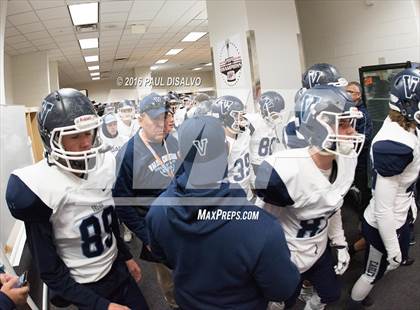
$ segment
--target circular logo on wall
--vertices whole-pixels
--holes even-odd
[[[222,48],[221,48],[219,60],[219,69],[225,83],[230,86],[236,85],[239,80],[241,73],[242,63],[242,59],[240,54],[238,46],[229,40],[226,41]]]

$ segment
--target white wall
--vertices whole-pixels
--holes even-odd
[[[246,31],[250,30],[247,14],[247,1],[241,0],[230,1],[232,0],[220,1],[206,0],[207,10],[209,35],[210,41],[210,45],[213,49],[213,63],[217,66],[218,62],[214,60],[220,58],[218,47],[219,44],[229,38],[235,37],[236,35],[240,35],[240,44],[239,48],[241,53],[242,63],[241,75],[237,84],[233,86],[227,86],[216,71],[216,87],[218,96],[229,95],[235,95],[248,105],[248,109],[252,110],[251,105],[253,105],[252,84],[248,51],[246,40]],[[220,70],[215,67],[214,70]]]
[[[1,1],[0,4],[0,104],[5,104],[5,84],[4,79],[5,81],[4,72],[4,49],[5,31],[6,17],[7,5],[7,1]]]
[[[44,52],[21,55],[12,57],[12,66],[13,100],[14,98],[13,104],[20,105],[24,105],[28,107],[39,106],[45,96],[49,94],[49,77],[48,79],[49,72],[48,59],[45,51]]]
[[[301,69],[297,34],[300,32],[296,9],[294,1],[247,1],[247,11],[249,27],[255,32],[258,61],[262,89],[295,89],[300,87]]]
[[[379,58],[384,58],[386,63],[404,62],[408,60],[420,62],[420,31],[419,27],[420,19],[418,0],[376,0],[370,1],[374,5],[368,6],[365,0],[342,1],[316,0],[296,0],[297,7],[303,39],[305,58],[307,66],[319,62],[326,62],[336,65],[345,77],[349,80],[358,80],[358,68],[367,65],[374,65],[379,63]]]
[[[6,104],[10,105],[14,103],[13,96],[13,81],[12,70],[13,72],[12,65],[12,57],[5,53],[4,56],[4,68],[5,96],[5,100]]]

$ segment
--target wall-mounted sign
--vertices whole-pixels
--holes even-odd
[[[237,36],[232,38],[225,40],[224,44],[219,47],[219,65],[218,67],[223,79],[224,83],[229,86],[235,86],[239,81],[241,74],[243,64],[242,61],[242,53],[241,55],[239,36]]]

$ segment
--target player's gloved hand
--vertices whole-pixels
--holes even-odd
[[[402,256],[400,250],[399,252],[392,254],[388,253],[387,262],[388,260],[388,265],[386,270],[389,271],[394,270],[399,267],[402,261]]]
[[[334,247],[337,251],[337,257],[338,263],[334,266],[334,270],[337,275],[342,275],[347,269],[349,265],[350,261],[350,256],[348,251],[347,246],[334,246]]]
[[[110,303],[108,307],[108,310],[129,310],[131,309],[127,307],[119,304],[114,303]]]
[[[126,261],[126,265],[131,275],[137,283],[140,282],[142,276],[140,267],[134,259],[129,259],[131,260]]]

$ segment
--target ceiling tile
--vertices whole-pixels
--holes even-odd
[[[150,27],[147,29],[147,33],[157,33],[161,34],[166,33],[169,29],[169,27]]]
[[[124,29],[125,25],[125,21],[119,21],[121,22],[117,22],[101,23],[100,26],[100,31],[102,32],[111,31],[120,30]]]
[[[142,38],[143,39],[158,39],[162,37],[162,34],[154,33],[145,33]]]
[[[7,15],[14,15],[20,13],[32,11],[32,8],[28,2],[29,1],[23,0],[15,0],[13,1],[9,1],[7,5]]]
[[[36,32],[32,32],[25,34],[25,37],[30,40],[34,40],[38,39],[49,38],[50,36],[48,32],[44,31],[38,31]]]
[[[6,40],[7,43],[10,44],[18,43],[27,41],[25,37],[23,35],[20,35],[16,36],[8,37]]]
[[[208,32],[208,26],[203,26],[201,25],[197,27],[193,30],[200,32]]]
[[[9,37],[17,35],[21,34],[20,33],[15,27],[8,27],[7,29],[6,27],[5,36],[6,38]]]
[[[51,44],[55,42],[51,39],[53,38],[44,38],[40,39],[32,40],[32,43],[37,46],[40,45],[42,45]]]
[[[37,45],[38,49],[43,50],[53,50],[57,48],[56,44],[52,43],[48,44],[42,45]]]
[[[66,5],[64,0],[38,0],[30,2],[32,6],[35,10],[39,10],[47,8],[58,7],[63,6],[65,7]]]
[[[117,2],[102,2],[100,8],[101,13],[111,13],[126,12],[130,11],[132,4],[133,1],[119,1]]]
[[[59,35],[53,36],[53,38],[57,43],[64,42],[68,42],[72,41],[76,42],[76,38],[74,34],[72,32],[71,34],[61,35]]]
[[[152,20],[158,12],[164,3],[164,1],[135,1],[129,15],[128,19],[129,21],[138,20]]]
[[[65,27],[63,28],[54,28],[48,29],[49,33],[54,36],[69,34],[69,33],[73,34],[74,32],[73,28],[71,27]]]
[[[63,55],[61,51],[62,50],[56,49],[50,51],[49,50],[48,55],[57,55],[61,56]]]
[[[19,50],[20,54],[30,53],[38,51],[38,49],[34,47],[30,47],[26,48],[23,48]]]
[[[24,42],[16,43],[12,44],[12,47],[18,50],[24,48],[33,47],[32,43],[28,41]]]
[[[117,37],[119,38],[121,36],[122,32],[122,30],[115,30],[111,31],[101,32],[101,39],[105,37]]]
[[[48,29],[53,28],[57,28],[72,27],[72,25],[71,21],[69,17],[65,18],[56,19],[44,20],[43,22],[44,24]]]
[[[174,24],[195,2],[189,1],[167,1],[164,6],[159,12],[157,16],[154,19],[151,25],[153,27],[166,26],[170,26]]]
[[[34,32],[45,30],[44,26],[39,22],[34,23],[21,25],[16,26],[17,29],[24,34]]]
[[[118,22],[125,21],[127,17],[128,13],[110,13],[106,14],[101,14],[100,18],[100,22],[108,23],[113,22]]]
[[[41,20],[44,21],[52,19],[69,18],[70,18],[70,15],[67,7],[63,6],[61,7],[49,8],[47,9],[37,10],[36,13]]]
[[[39,20],[37,16],[36,16],[34,12],[26,12],[28,13],[24,13],[13,15],[8,17],[9,22],[16,26],[19,25],[28,24],[36,22],[39,22]]]

